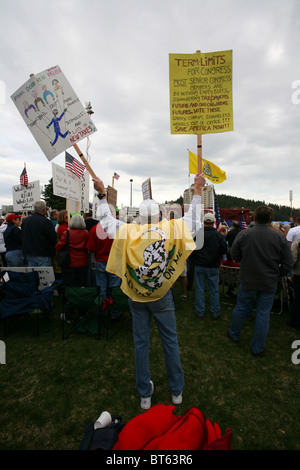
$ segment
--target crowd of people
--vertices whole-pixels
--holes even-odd
[[[215,229],[215,214],[201,210],[201,193],[205,180],[202,174],[196,174],[194,184],[194,196],[189,209],[181,218],[162,219],[159,204],[149,199],[140,204],[138,223],[126,223],[113,216],[108,205],[103,181],[98,178],[93,180],[100,202],[96,220],[92,217],[92,213],[71,215],[67,210],[52,210],[48,215],[45,201],[37,201],[31,214],[25,216],[12,213],[0,217],[0,250],[2,267],[44,267],[53,266],[57,277],[61,277],[66,286],[87,286],[93,283],[99,287],[101,295],[108,296],[110,288],[120,287],[128,299],[132,316],[136,374],[136,383],[142,409],[150,408],[154,385],[150,372],[149,357],[151,316],[156,321],[162,342],[169,386],[174,404],[181,404],[184,385],[184,373],[181,366],[176,326],[175,305],[172,286],[178,278],[183,290],[182,300],[186,299],[187,292],[195,280],[195,314],[200,321],[206,313],[205,297],[206,285],[208,289],[209,309],[213,320],[218,320],[221,314],[219,291],[219,271],[221,264],[239,267],[240,279],[230,325],[227,332],[228,338],[235,343],[240,340],[245,320],[252,311],[254,300],[256,301],[254,328],[250,351],[254,357],[266,354],[266,345],[271,311],[280,280],[284,276],[289,278],[293,288],[293,303],[289,325],[300,330],[300,214],[295,222],[282,227],[273,221],[274,213],[270,207],[260,206],[255,210],[253,222],[245,229],[241,228],[239,221],[234,221],[230,228],[224,223],[220,229]],[[70,266],[60,269],[56,262],[57,253],[65,249],[68,244],[70,255]],[[121,312],[111,307],[112,319],[119,319]],[[93,253],[96,267],[91,275],[91,257]],[[228,295],[234,295],[233,291],[228,290]],[[199,246],[198,237],[203,237]]]

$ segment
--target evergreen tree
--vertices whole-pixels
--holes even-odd
[[[51,209],[64,210],[66,207],[66,199],[59,196],[54,195],[53,192],[53,178],[51,178],[48,184],[44,186],[44,190],[42,192],[43,197],[46,203],[47,207],[50,207]]]

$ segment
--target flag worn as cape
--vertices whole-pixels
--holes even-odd
[[[202,158],[202,171],[205,177],[209,179],[212,183],[221,183],[226,180],[226,175],[225,171],[221,170],[218,166],[207,160]],[[189,152],[189,174],[197,174],[198,170],[198,159],[197,155],[190,151]]]
[[[120,277],[122,281],[121,288],[126,295],[134,301],[143,302],[155,301],[163,297],[173,285],[184,269],[186,260],[196,246],[188,228],[182,219],[176,219],[170,220],[164,219],[157,224],[153,225],[124,224],[119,230],[113,243],[107,265],[106,270]]]

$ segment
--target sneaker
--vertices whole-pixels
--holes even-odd
[[[147,410],[151,407],[151,397],[154,391],[154,385],[152,381],[150,379],[151,391],[151,396],[147,397],[141,397],[141,405],[140,405],[142,409]]]
[[[178,405],[182,403],[182,391],[178,396],[172,395],[172,400],[173,404]]]

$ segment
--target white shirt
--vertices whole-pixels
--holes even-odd
[[[299,225],[292,228],[288,231],[287,237],[287,241],[291,243],[291,244],[299,238],[300,238],[300,225]]]

